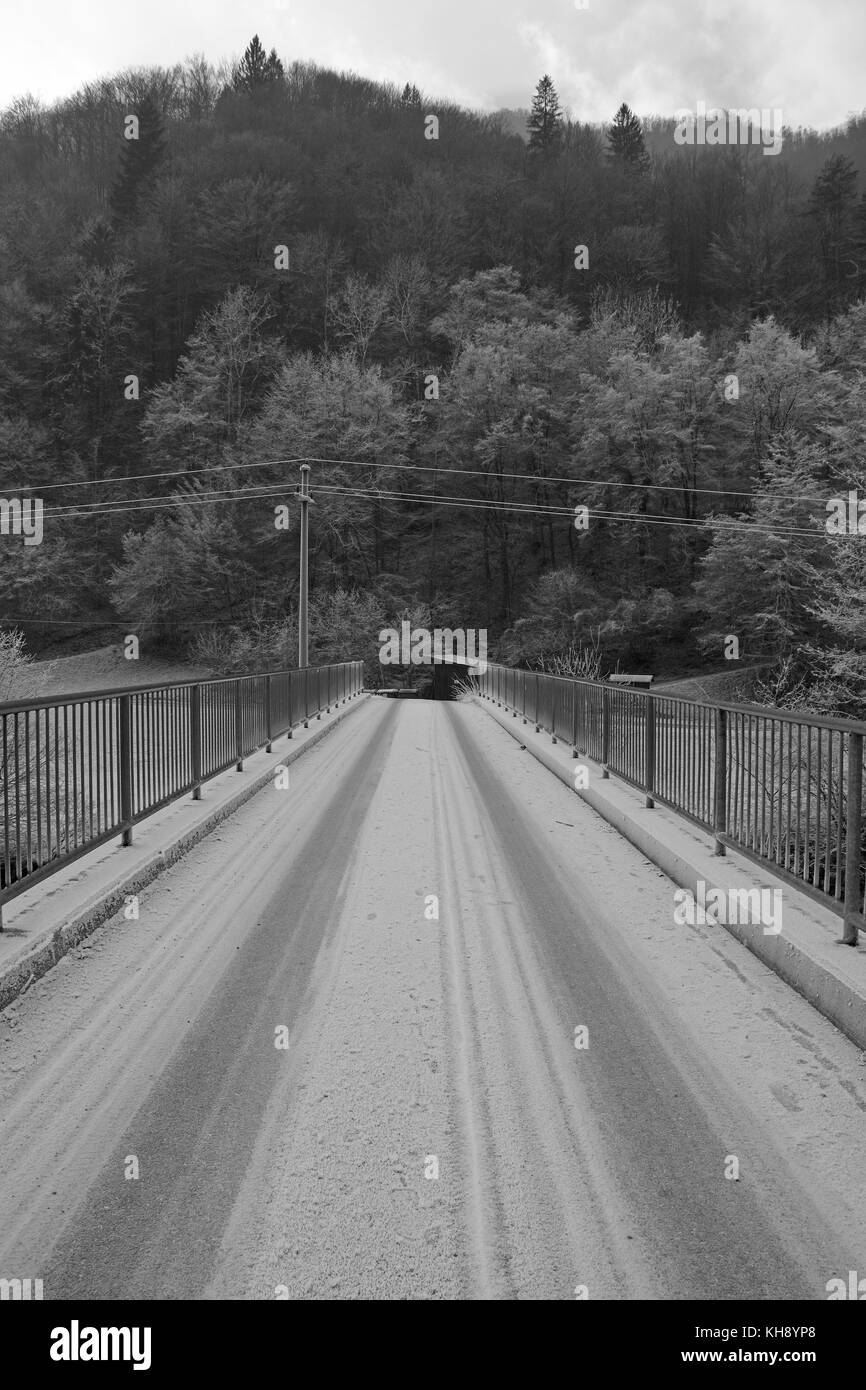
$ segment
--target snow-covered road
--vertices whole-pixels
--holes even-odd
[[[371,700],[292,767],[288,787],[264,790],[142,895],[139,921],[114,920],[0,1016],[0,1277],[43,1277],[46,1298],[576,1298],[805,1298],[825,1299],[828,1279],[866,1268],[866,1203],[862,1201],[866,1074],[859,1051],[720,928],[674,925],[674,886],[474,705]]]

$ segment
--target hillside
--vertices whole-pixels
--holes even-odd
[[[673,115],[640,119],[615,101],[606,130],[563,117],[551,79],[539,81],[529,112],[475,113],[424,94],[282,59],[255,40],[235,67],[218,72],[203,61],[103,78],[50,109],[24,99],[0,117],[0,457],[5,494],[43,498],[45,541],[30,548],[8,538],[0,551],[4,625],[22,630],[32,651],[49,653],[76,626],[139,635],[144,652],[240,669],[292,650],[298,562],[296,490],[299,461],[312,459],[313,659],[375,654],[377,631],[403,617],[489,631],[491,656],[530,662],[598,637],[608,666],[655,665],[661,652],[682,651],[682,665],[716,667],[733,635],[742,661],[789,659],[821,708],[862,708],[863,575],[857,549],[825,534],[826,501],[864,484],[862,379],[866,314],[866,120],[857,117],[828,135],[790,131],[776,159],[753,145],[682,147],[673,138]]]

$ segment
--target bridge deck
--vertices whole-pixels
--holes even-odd
[[[585,1285],[591,1297],[824,1298],[826,1280],[866,1265],[866,1213],[860,1200],[864,1080],[859,1051],[729,936],[711,927],[675,927],[673,885],[475,706],[370,700],[291,767],[288,790],[270,785],[142,894],[139,921],[117,919],[0,1015],[0,1267],[41,1273],[48,1297],[275,1297],[506,1297],[571,1299]],[[725,1178],[735,1157],[740,1180]]]

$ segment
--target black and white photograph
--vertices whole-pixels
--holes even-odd
[[[440,0],[424,6],[397,0],[0,1],[0,1321],[27,1374],[219,1374],[236,1336],[257,1341],[248,1371],[278,1369],[297,1319],[283,1303],[572,1302],[578,1343],[610,1370],[808,1363],[828,1375],[860,1325],[823,1304],[866,1300],[866,18],[862,0]]]

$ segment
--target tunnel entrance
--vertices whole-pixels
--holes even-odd
[[[454,700],[458,698],[473,674],[477,673],[479,662],[471,658],[443,656],[433,662],[433,683],[432,698],[439,700]]]
[[[478,673],[480,664],[477,659],[458,656],[436,655],[432,663],[397,669],[394,676],[395,684],[377,690],[379,695],[392,698],[410,698],[444,700],[457,700],[472,675]]]

